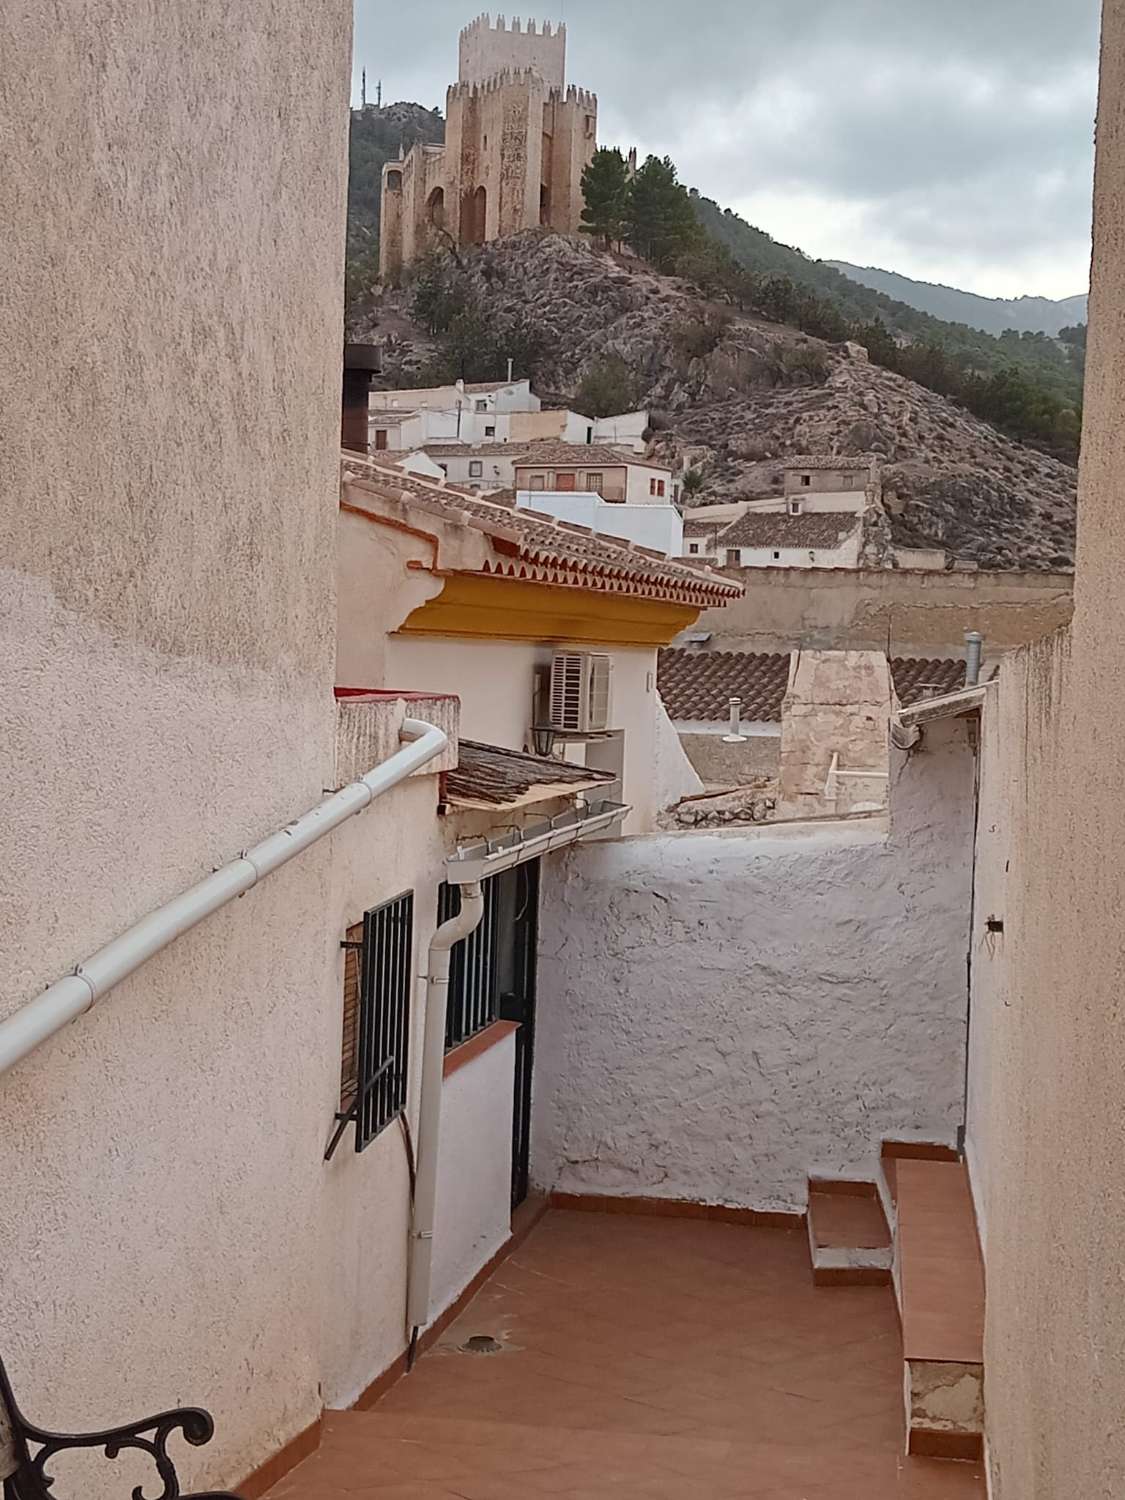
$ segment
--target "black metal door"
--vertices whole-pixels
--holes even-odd
[[[499,1018],[516,1022],[520,1028],[515,1035],[515,1067],[512,1154],[512,1208],[524,1202],[529,1192],[530,1137],[535,1019],[539,882],[539,860],[520,865],[498,878],[499,968]]]

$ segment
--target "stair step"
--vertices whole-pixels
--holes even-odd
[[[875,1183],[816,1179],[809,1179],[808,1228],[814,1278],[817,1285],[887,1285],[891,1282],[892,1241]]]
[[[895,1165],[897,1200],[897,1263],[906,1379],[908,1452],[975,1460],[981,1453],[983,1421],[983,1357],[984,1279],[970,1186],[964,1161],[898,1158]]]

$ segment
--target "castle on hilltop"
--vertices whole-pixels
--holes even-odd
[[[480,244],[541,225],[566,233],[578,232],[582,207],[581,177],[596,150],[597,102],[595,95],[565,83],[566,28],[545,23],[540,27],[483,15],[461,32],[458,82],[448,89],[444,146],[419,144],[384,167],[381,192],[380,275],[392,279],[444,231],[458,246]]]

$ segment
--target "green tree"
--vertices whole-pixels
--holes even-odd
[[[673,270],[679,257],[700,239],[701,231],[690,196],[678,180],[676,169],[670,158],[659,159],[651,155],[630,181],[626,217],[626,240],[635,251],[661,270]]]
[[[618,355],[610,354],[586,371],[575,393],[574,400],[576,408],[584,415],[594,418],[612,417],[636,409],[641,397],[640,382],[626,361]]]
[[[628,165],[620,149],[600,148],[595,154],[582,176],[582,188],[585,205],[581,214],[581,231],[602,241],[606,248],[624,239],[629,191]]]

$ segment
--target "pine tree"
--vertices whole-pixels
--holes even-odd
[[[671,270],[682,254],[698,241],[702,233],[689,193],[678,181],[676,169],[670,158],[659,159],[651,155],[634,176],[629,186],[626,220],[626,239],[633,249],[660,269]]]
[[[582,176],[582,187],[585,203],[581,216],[582,231],[600,239],[607,248],[624,238],[629,181],[627,164],[624,157],[618,149],[601,148],[595,154]]]

